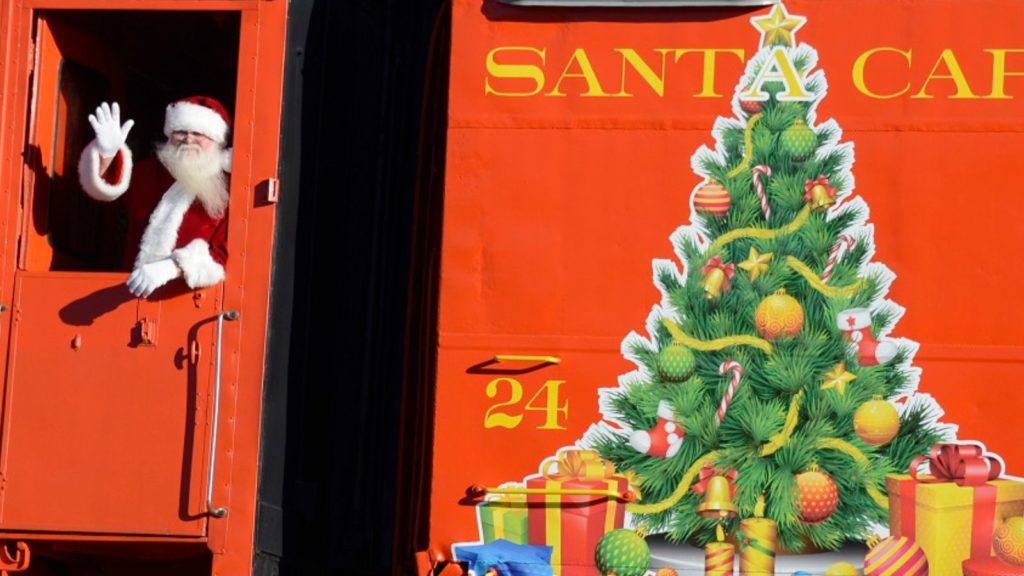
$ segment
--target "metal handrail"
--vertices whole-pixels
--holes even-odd
[[[228,514],[225,507],[213,507],[213,495],[218,436],[222,354],[223,326],[224,320],[235,321],[241,316],[238,311],[223,311],[217,315],[217,327],[215,361],[215,378],[211,436],[208,469],[206,502],[207,512],[215,518],[224,518]]]

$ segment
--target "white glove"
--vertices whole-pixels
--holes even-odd
[[[168,258],[137,267],[130,275],[126,283],[130,292],[137,297],[147,297],[157,289],[179,276],[181,271],[172,259]]]
[[[134,124],[133,120],[127,120],[122,126],[120,122],[120,112],[119,105],[115,102],[111,105],[104,102],[96,110],[95,114],[89,115],[88,119],[96,134],[95,142],[100,156],[104,158],[110,158],[116,155],[121,146],[126,142],[127,136]]]

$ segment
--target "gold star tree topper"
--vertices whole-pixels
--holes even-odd
[[[761,33],[760,47],[769,47],[779,45],[790,47],[796,46],[795,32],[806,23],[806,17],[790,15],[782,4],[775,4],[768,15],[764,16],[751,18],[751,22]]]
[[[841,395],[845,395],[845,388],[848,383],[856,379],[855,375],[847,371],[844,363],[840,362],[831,371],[826,374],[825,379],[821,386],[821,390],[834,389]]]

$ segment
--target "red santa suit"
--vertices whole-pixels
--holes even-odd
[[[131,269],[169,258],[179,267],[186,283],[192,288],[208,287],[224,280],[224,267],[227,258],[226,212],[218,217],[211,216],[200,201],[172,176],[157,158],[149,158],[134,166],[130,149],[125,145],[120,148],[105,173],[100,174],[101,157],[94,141],[83,152],[79,164],[79,179],[84,191],[94,199],[107,202],[122,199],[127,208],[128,230],[124,268]],[[223,143],[227,130],[226,119],[218,112],[206,106],[180,100],[168,107],[165,134],[180,130],[199,132]]]

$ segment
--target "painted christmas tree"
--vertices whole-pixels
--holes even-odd
[[[623,341],[623,352],[639,369],[621,377],[618,387],[602,390],[602,411],[607,421],[591,429],[586,441],[621,470],[635,475],[643,500],[632,508],[634,523],[650,532],[703,544],[715,537],[716,523],[734,529],[737,519],[697,513],[709,475],[728,478],[739,518],[752,516],[760,498],[765,502],[763,514],[778,523],[778,544],[783,550],[835,549],[848,540],[866,540],[874,524],[888,524],[884,475],[905,470],[912,459],[952,432],[936,420],[942,413],[928,396],[915,393],[920,371],[911,365],[918,345],[910,340],[887,338],[904,310],[885,298],[895,274],[872,259],[874,247],[867,203],[853,196],[853,145],[840,142],[842,133],[836,121],[816,123],[815,110],[828,87],[814,49],[794,39],[805,20],[776,5],[769,15],[750,20],[761,33],[761,46],[738,83],[733,101],[734,119],[719,118],[714,127],[716,149],[700,148],[692,158],[694,172],[703,178],[691,194],[692,225],[680,227],[671,238],[683,271],[672,261],[654,260],[654,280],[664,296],[647,321],[648,338],[632,333]]]

